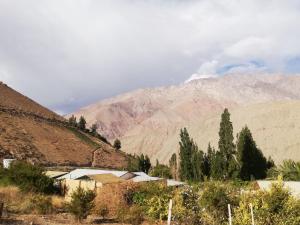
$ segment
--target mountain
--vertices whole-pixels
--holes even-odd
[[[65,119],[23,95],[17,92],[0,81],[0,159],[7,158],[14,158],[40,164],[52,166],[53,165],[92,166],[114,168],[122,168],[127,166],[127,157],[125,153],[115,150],[108,144],[86,133],[82,132],[75,128],[69,126]]]
[[[299,145],[300,141],[300,75],[264,74],[231,74],[217,77],[206,77],[175,86],[138,90],[104,100],[81,109],[74,113],[77,117],[81,115],[85,116],[89,124],[97,123],[102,134],[111,140],[115,138],[121,138],[123,150],[130,153],[147,153],[153,161],[157,159],[161,162],[167,163],[172,153],[178,152],[179,131],[183,127],[188,127],[190,134],[202,149],[206,149],[209,141],[217,148],[218,131],[221,114],[225,107],[230,108],[235,134],[243,127],[246,123],[252,131],[258,145],[266,155],[272,156],[277,163],[286,158],[300,159]]]

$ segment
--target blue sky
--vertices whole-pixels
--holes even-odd
[[[270,1],[252,0],[191,0],[187,1],[171,0],[35,0],[20,1],[14,0],[0,0],[0,80],[6,83],[44,105],[62,113],[70,112],[90,103],[128,91],[140,88],[176,84],[182,83],[192,77],[196,78],[206,75],[222,75],[228,73],[300,73],[300,0],[274,0]]]

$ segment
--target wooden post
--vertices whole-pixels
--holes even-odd
[[[0,219],[2,216],[3,209],[4,207],[4,203],[2,202],[0,202]]]
[[[169,205],[168,218],[168,220],[167,225],[171,225],[171,221],[172,209],[172,200],[171,198]]]
[[[253,210],[253,206],[251,202],[249,205],[250,207],[251,217],[252,221],[252,225],[255,225],[254,218]]]
[[[231,212],[231,208],[229,203],[228,205],[228,209],[229,221],[229,225],[232,225],[232,221]]]

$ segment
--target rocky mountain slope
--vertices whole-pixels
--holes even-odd
[[[19,93],[2,83],[0,83],[0,159],[7,158],[13,158],[25,160],[46,165],[71,165],[92,166],[115,168],[122,168],[127,166],[127,158],[126,154],[112,148],[109,144],[105,143],[100,140],[69,126],[66,122],[64,118],[58,115]]]
[[[139,90],[111,98],[80,109],[75,115],[85,115],[89,124],[95,123],[99,124],[99,131],[110,139],[121,138],[124,151],[132,153],[144,153],[149,154],[152,160],[158,159],[163,162],[167,162],[173,152],[178,152],[179,130],[186,126],[200,147],[205,150],[209,141],[216,146],[220,114],[226,106],[232,113],[233,126],[236,134],[246,123],[253,132],[259,146],[267,155],[271,155],[277,163],[286,158],[300,159],[299,147],[300,133],[300,75],[277,75],[261,74],[251,75],[233,74],[224,76],[196,80],[176,86]]]

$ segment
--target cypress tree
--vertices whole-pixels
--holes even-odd
[[[253,177],[256,179],[261,179],[266,177],[267,170],[268,164],[267,166],[267,161],[260,149],[258,149],[254,140],[252,136],[251,132],[247,126],[245,126],[241,131],[238,136],[237,149],[237,157],[239,164],[240,169],[239,174],[240,178],[244,180],[249,180]]]
[[[180,179],[183,180],[191,180],[192,176],[193,170],[191,163],[192,154],[192,150],[194,147],[194,143],[192,139],[190,137],[186,128],[182,129],[181,128],[180,135],[180,143],[179,141],[180,149],[179,153],[180,159]]]
[[[172,176],[176,181],[178,178],[178,173],[177,169],[178,171],[177,166],[178,168],[177,163],[177,157],[175,153],[173,153],[169,161],[169,165],[171,172]]]
[[[86,121],[84,117],[82,115],[79,120],[78,126],[80,130],[81,130],[85,131],[86,127]]]
[[[115,139],[113,146],[115,149],[120,150],[121,148],[121,141],[119,139]]]
[[[233,126],[231,121],[230,120],[230,114],[227,108],[226,108],[223,113],[221,117],[220,127],[219,134],[219,140],[218,144],[219,146],[219,150],[223,158],[223,170],[222,174],[223,178],[227,179],[230,178],[235,171],[236,169],[234,156],[235,152],[235,146],[233,142],[234,141],[233,132]]]

